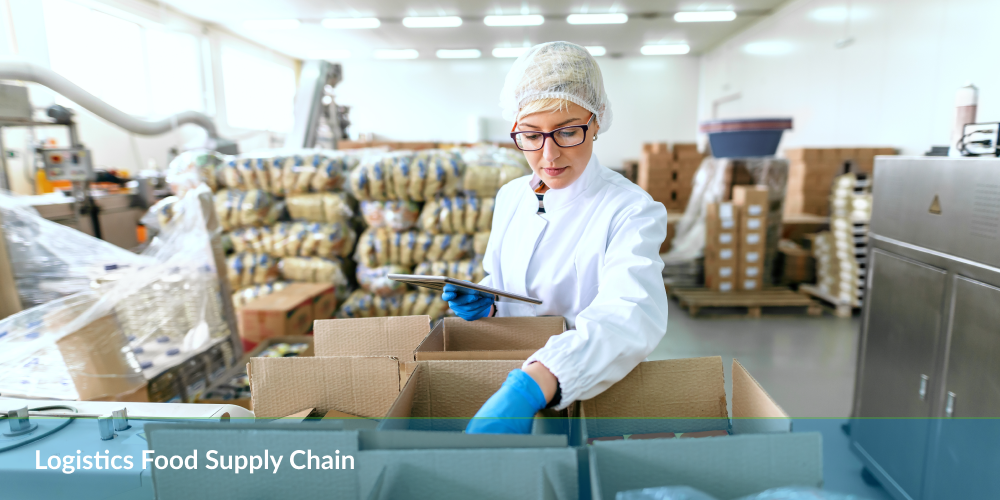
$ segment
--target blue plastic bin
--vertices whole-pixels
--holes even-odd
[[[792,118],[760,118],[752,119],[717,120],[700,123],[700,131],[708,134],[713,156],[717,158],[732,158],[759,157],[772,156],[776,154],[783,131],[792,128]]]

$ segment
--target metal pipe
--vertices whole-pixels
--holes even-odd
[[[140,119],[121,111],[101,100],[59,74],[49,69],[23,61],[0,61],[0,79],[28,81],[40,84],[62,95],[98,116],[130,132],[141,135],[158,135],[169,131],[182,124],[193,124],[202,127],[211,139],[218,139],[216,127],[211,118],[205,114],[193,111],[185,111],[159,121],[149,121]]]

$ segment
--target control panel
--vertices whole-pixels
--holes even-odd
[[[93,180],[94,176],[90,151],[82,148],[70,148],[52,149],[46,148],[40,150],[44,163],[44,167],[48,180],[84,181]]]

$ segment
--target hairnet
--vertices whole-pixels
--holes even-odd
[[[563,99],[574,103],[594,113],[602,133],[609,129],[613,115],[604,87],[601,71],[595,59],[584,47],[566,42],[559,41],[536,45],[520,56],[514,63],[506,78],[500,97],[503,118],[515,122],[519,111],[529,102],[545,98]]]

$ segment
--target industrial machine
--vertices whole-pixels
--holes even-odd
[[[334,102],[333,89],[342,79],[342,66],[321,60],[309,60],[304,63],[300,76],[300,83],[294,106],[294,119],[292,131],[286,136],[285,148],[311,148],[336,149],[339,141],[346,138],[347,119],[348,107],[339,106]]]
[[[65,209],[55,209],[60,222],[124,248],[132,248],[137,245],[136,230],[138,219],[151,201],[144,193],[121,193],[91,189],[91,183],[99,179],[95,172],[93,154],[80,142],[72,111],[62,106],[54,105],[45,110],[46,117],[38,117],[30,102],[27,86],[0,84],[0,189],[10,190],[8,155],[3,143],[3,129],[11,127],[44,127],[61,126],[66,128],[68,147],[54,148],[39,144],[30,151],[29,173],[41,168],[49,181],[69,181],[71,185],[71,217],[64,216]],[[208,135],[207,147],[230,155],[238,152],[234,142],[219,138],[214,123],[210,117],[198,112],[183,112],[159,121],[146,121],[127,114],[107,104],[55,72],[26,62],[2,62],[0,66],[0,80],[13,80],[39,83],[63,95],[81,107],[130,132],[141,135],[160,135],[188,122],[204,128]]]
[[[253,413],[239,406],[220,404],[190,404],[25,400],[0,397],[0,478],[4,498],[113,498],[155,499],[150,466],[142,467],[143,451],[148,450],[144,427],[149,423],[253,423]],[[77,458],[87,454],[90,467]]]
[[[874,174],[873,210],[868,243],[867,288],[862,315],[853,416],[850,427],[851,448],[865,464],[867,478],[879,481],[895,499],[981,498],[995,497],[1000,485],[995,468],[1000,441],[1000,327],[1000,158],[878,157]]]

